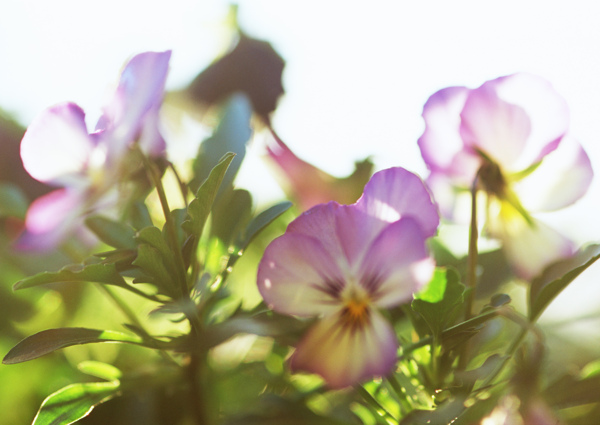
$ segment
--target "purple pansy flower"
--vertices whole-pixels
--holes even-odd
[[[487,194],[487,233],[502,242],[505,252],[517,275],[525,279],[531,279],[553,261],[571,255],[576,250],[572,241],[534,217],[532,213],[559,209],[571,204],[584,195],[588,188],[593,175],[589,158],[581,146],[568,136],[569,115],[566,103],[555,91],[548,82],[534,75],[520,73],[488,81],[478,88],[452,87],[440,90],[429,98],[423,111],[426,128],[418,143],[423,157],[431,173],[427,180],[444,217],[457,220],[470,216],[470,191],[477,175],[479,189]]]
[[[65,103],[54,106],[41,113],[29,126],[21,143],[21,155],[25,169],[37,180],[60,188],[34,201],[27,212],[25,230],[17,242],[17,247],[24,249],[47,250],[55,247],[80,228],[86,214],[98,208],[114,205],[117,198],[116,187],[127,168],[127,150],[135,141],[145,154],[152,156],[164,155],[165,143],[158,129],[158,113],[162,100],[171,51],[161,53],[149,52],[137,55],[130,60],[123,70],[119,84],[113,97],[106,106],[94,132],[88,133],[83,110],[74,103]]]
[[[393,329],[379,310],[392,307],[411,300],[414,293],[430,280],[435,265],[428,253],[425,241],[436,233],[439,220],[437,210],[420,178],[402,168],[392,168],[374,174],[365,187],[363,195],[355,204],[341,205],[336,202],[318,205],[303,213],[289,225],[284,235],[276,239],[267,247],[258,269],[258,287],[265,301],[275,310],[286,314],[320,318],[299,343],[291,359],[291,368],[320,374],[332,388],[342,388],[376,376],[390,373],[395,365],[398,345]]]

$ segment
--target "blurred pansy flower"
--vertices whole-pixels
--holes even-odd
[[[369,158],[355,164],[355,171],[349,176],[342,178],[337,178],[297,157],[291,150],[273,131],[273,143],[267,145],[267,155],[273,161],[281,175],[280,183],[287,196],[295,202],[302,212],[318,204],[333,201],[346,204],[355,202],[360,196],[365,185],[372,173],[373,165]]]
[[[410,301],[413,294],[429,281],[435,266],[428,253],[425,241],[436,233],[439,222],[437,210],[420,178],[402,168],[393,168],[375,173],[364,189],[364,193],[355,204],[341,205],[335,202],[318,205],[302,214],[289,225],[285,233],[268,246],[258,267],[258,287],[265,301],[275,310],[284,314],[319,318],[299,343],[291,359],[291,369],[320,374],[331,388],[340,388],[352,385],[373,377],[389,374],[396,363],[398,343],[393,329],[380,311]]]
[[[426,127],[418,142],[423,157],[430,171],[427,181],[444,217],[459,221],[470,216],[470,192],[477,177],[477,190],[487,195],[487,233],[501,242],[508,259],[517,275],[529,280],[555,260],[572,255],[575,249],[572,241],[534,217],[532,213],[556,210],[570,205],[586,193],[593,175],[590,160],[581,146],[567,135],[569,115],[566,103],[555,91],[548,82],[534,75],[519,73],[486,82],[478,88],[452,87],[443,89],[432,95],[424,106],[423,115]]]
[[[30,175],[39,181],[60,188],[35,200],[28,210],[25,222],[25,230],[17,242],[17,247],[22,249],[47,250],[54,248],[74,232],[80,231],[85,215],[99,208],[114,205],[118,198],[117,187],[130,173],[127,153],[133,143],[137,143],[141,151],[150,156],[156,157],[164,154],[165,143],[158,130],[158,113],[162,100],[171,52],[147,52],[134,56],[124,68],[115,94],[105,107],[94,132],[88,134],[84,111],[75,103],[64,103],[49,108],[41,113],[29,126],[21,142],[21,157],[25,168]]]

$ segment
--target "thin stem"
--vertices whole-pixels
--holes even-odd
[[[477,213],[477,197],[479,176],[479,172],[478,172],[473,182],[471,190],[471,218],[469,232],[469,242],[467,264],[467,270],[466,283],[469,290],[465,304],[465,319],[469,320],[472,316],[472,309],[475,292],[477,284],[477,272],[478,250],[478,236]]]
[[[140,151],[140,155],[146,169],[147,173],[154,184],[158,195],[165,219],[165,224],[167,237],[172,250],[173,250],[178,272],[176,277],[180,286],[182,296],[184,299],[189,297],[188,288],[186,277],[186,269],[181,250],[178,241],[177,234],[164,188],[161,177],[158,173],[154,164]]]

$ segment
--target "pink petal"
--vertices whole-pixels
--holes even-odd
[[[340,215],[345,215],[348,206],[344,206],[332,201],[325,204],[321,204],[314,207],[303,213],[290,223],[285,233],[296,233],[311,237],[317,238],[327,252],[334,258],[344,258],[344,253],[336,230]],[[352,226],[352,233],[361,229]]]
[[[166,51],[160,53],[148,52],[137,55],[132,58],[123,70],[119,84],[114,97],[104,111],[104,115],[99,121],[97,128],[101,128],[109,131],[105,137],[110,137],[110,142],[115,145],[114,149],[121,151],[144,132],[143,146],[149,154],[164,150],[164,141],[158,132],[158,109],[162,100],[171,52]]]
[[[335,259],[317,238],[294,232],[287,232],[282,236],[276,239],[267,247],[258,268],[258,288],[265,301],[275,310],[283,313],[304,316],[316,316],[334,311],[340,307],[339,295],[345,285],[344,277]]]
[[[491,86],[486,84],[471,92],[461,114],[461,136],[466,146],[483,152],[502,167],[510,170],[515,169],[515,164],[524,150],[531,131],[531,125],[528,115],[522,107],[510,103],[498,97]]]
[[[431,198],[430,194],[423,182],[418,176],[400,167],[388,169],[375,173],[365,187],[363,195],[356,203],[357,209],[384,222],[391,222],[396,221],[402,217],[412,217],[416,220],[426,236],[432,236],[436,233],[439,222],[439,217],[437,209]],[[378,228],[369,231],[374,235],[378,234],[384,224],[377,224]]]
[[[50,108],[41,113],[31,124],[28,128],[21,143],[21,157],[25,168],[31,176],[43,182],[61,185],[80,185],[92,152],[95,146],[95,142],[88,134],[85,122],[85,114],[80,107],[72,103],[63,103]]]
[[[417,222],[412,218],[403,218],[398,221],[390,224],[386,227],[370,246],[360,268],[360,283],[369,292],[370,297],[377,306],[383,308],[391,308],[401,303],[410,301],[413,294],[431,280],[435,266],[434,261],[429,257],[426,246],[426,238]]]
[[[424,107],[422,115],[426,126],[424,133],[418,140],[418,144],[427,167],[434,172],[448,169],[454,156],[464,149],[464,145],[460,135],[460,114],[470,90],[464,87],[450,87],[438,91],[429,98]]]
[[[529,280],[541,273],[545,267],[560,259],[570,257],[575,251],[575,247],[572,241],[542,222],[534,219],[533,225],[528,224],[521,216],[514,213],[503,214],[498,218],[488,223],[490,235],[501,241],[508,261],[517,275],[525,280]]]
[[[461,131],[466,145],[480,148],[486,152],[506,170],[515,171],[526,168],[556,148],[568,128],[569,116],[567,104],[548,82],[541,78],[530,74],[518,73],[486,82],[479,88],[471,92],[461,115],[463,124]]]
[[[593,176],[593,171],[589,157],[580,144],[570,138],[564,138],[558,148],[545,157],[535,171],[520,181],[514,183],[515,190],[526,209],[530,211],[553,211],[571,205],[586,193],[591,183]]]
[[[377,376],[387,375],[393,371],[397,356],[397,340],[392,328],[379,312],[371,310],[365,323],[361,325],[351,326],[344,320],[342,313],[329,316],[323,319],[310,329],[299,344],[291,359],[291,368],[295,371],[304,371],[321,375],[331,388],[341,388],[357,384]]]
[[[83,225],[83,216],[85,200],[85,194],[78,190],[58,189],[35,200],[30,206],[27,213],[25,223],[25,231],[16,242],[16,249],[43,251],[54,249],[68,238],[78,227]]]

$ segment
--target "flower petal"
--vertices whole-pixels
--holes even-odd
[[[460,135],[460,114],[470,90],[464,87],[448,87],[433,94],[425,104],[422,115],[426,126],[424,133],[418,140],[418,144],[427,167],[432,171],[448,170],[454,156],[464,149],[464,145]]]
[[[317,238],[298,233],[288,232],[282,236],[274,240],[266,249],[258,268],[258,288],[265,301],[275,310],[283,313],[304,316],[315,316],[332,312],[340,307],[339,295],[345,285],[342,274],[336,261],[320,242]]]
[[[437,209],[431,198],[430,194],[423,182],[419,177],[403,168],[397,167],[376,172],[365,187],[363,195],[356,203],[357,209],[381,220],[371,222],[380,228],[369,230],[374,235],[378,235],[385,222],[391,222],[396,221],[402,217],[413,217],[421,227],[426,236],[432,236],[436,233],[439,222],[439,217]]]
[[[266,149],[270,159],[274,162],[282,173],[281,183],[286,194],[296,202],[301,210],[306,210],[313,206],[330,201],[334,201],[344,204],[354,203],[361,195],[364,187],[371,174],[373,164],[368,160],[357,162],[355,171],[350,175],[344,178],[337,178],[312,165],[296,156],[288,146],[273,132],[274,142],[268,145]]]
[[[397,356],[397,340],[392,328],[379,312],[370,309],[367,322],[353,326],[348,324],[341,313],[326,317],[313,326],[302,339],[292,357],[290,367],[295,371],[305,371],[321,375],[331,388],[341,388],[353,385],[374,377],[388,374],[393,370]]]
[[[55,248],[68,238],[76,228],[83,225],[82,213],[85,200],[85,194],[79,190],[65,189],[58,189],[35,200],[28,209],[25,222],[25,231],[16,242],[16,249],[26,250],[45,251]]]
[[[412,295],[431,280],[435,266],[434,261],[429,257],[426,246],[426,237],[417,222],[413,218],[407,217],[388,225],[370,246],[360,268],[360,283],[369,293],[372,300],[380,308],[390,308],[412,299]]]
[[[553,211],[570,205],[583,196],[587,191],[592,181],[593,171],[589,157],[580,144],[570,138],[564,138],[558,148],[545,157],[535,171],[525,178],[514,183],[515,191],[526,209],[533,212],[538,211]]]
[[[85,122],[85,114],[80,107],[72,103],[63,103],[50,108],[41,113],[31,124],[28,128],[21,143],[21,156],[24,167],[31,176],[42,182],[60,185],[80,185],[90,157],[95,145],[94,141],[88,134]]]
[[[462,120],[461,133],[466,145],[481,149],[506,170],[517,171],[528,167],[556,148],[561,139],[568,129],[569,121],[568,107],[565,101],[545,79],[526,73],[519,73],[489,81],[470,93],[461,115]]]
[[[97,127],[107,130],[106,136],[114,146],[111,150],[120,152],[143,133],[143,139],[139,141],[147,153],[164,152],[164,141],[158,132],[158,111],[163,95],[171,52],[166,50],[165,52],[148,52],[136,55],[128,63],[123,70],[120,81],[113,99],[106,107]],[[120,156],[117,152],[116,157]]]
[[[348,206],[339,205],[337,202],[332,201],[325,204],[321,204],[314,207],[303,213],[290,223],[285,233],[296,233],[311,237],[316,237],[323,246],[326,251],[334,258],[339,259],[344,257],[344,253],[336,230],[337,226],[336,223],[340,220],[340,216],[344,216]],[[352,228],[354,231],[359,229]]]
[[[528,223],[519,213],[513,210],[511,206],[504,204],[500,217],[488,223],[488,230],[490,235],[500,240],[508,260],[517,275],[525,280],[529,280],[541,273],[545,267],[562,258],[570,257],[576,250],[573,242],[541,221],[534,219],[532,224]]]

